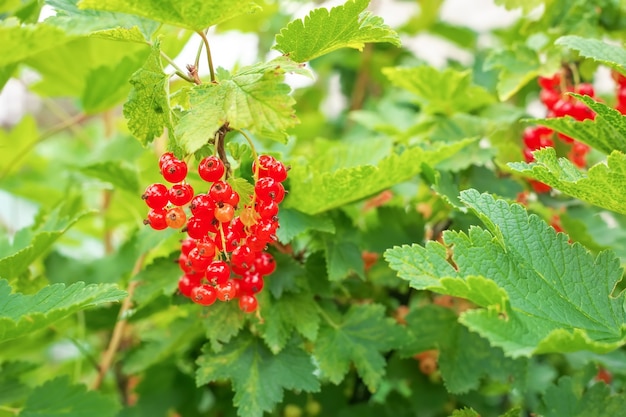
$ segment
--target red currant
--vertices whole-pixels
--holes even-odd
[[[195,287],[191,292],[191,298],[195,303],[206,306],[213,304],[217,298],[217,292],[214,287],[205,284],[200,286]]]
[[[142,196],[142,198],[150,208],[157,209],[161,209],[167,205],[168,201],[168,190],[166,186],[160,183],[156,183],[148,186]]]
[[[179,207],[175,207],[168,210],[166,216],[166,224],[171,228],[177,229],[183,227],[186,221],[186,215],[183,209]]]
[[[580,83],[576,88],[575,90],[578,94],[585,95],[592,97],[596,96],[595,95],[595,91],[593,85],[589,83]]]
[[[255,185],[255,193],[260,200],[273,200],[279,203],[283,200],[285,192],[283,185],[279,182],[270,177],[265,177],[259,179]]]
[[[185,179],[188,171],[187,164],[183,161],[177,159],[173,159],[164,163],[161,168],[161,172],[165,180],[171,183],[179,183]]]
[[[227,282],[230,275],[230,269],[229,265],[225,262],[220,260],[215,260],[210,263],[206,268],[206,277],[209,282],[216,285],[222,285]]]
[[[229,200],[233,191],[232,187],[226,182],[221,180],[213,183],[209,191],[209,195],[213,200],[216,204],[223,203]]]
[[[213,200],[208,194],[199,194],[191,199],[190,206],[191,213],[195,216],[200,217],[209,221],[214,217],[215,202]]]
[[[194,288],[201,285],[201,279],[199,275],[193,274],[185,274],[179,278],[178,284],[178,288],[181,294],[187,297],[190,297]]]
[[[192,266],[193,270],[198,271],[204,271],[210,263],[212,258],[206,257],[202,255],[197,247],[190,251],[189,256],[188,254],[188,259]]]
[[[247,269],[252,265],[255,259],[254,253],[250,247],[244,244],[237,247],[232,251],[231,256],[231,264],[240,266]]]
[[[189,237],[195,239],[201,239],[207,236],[209,232],[210,222],[208,222],[204,219],[196,216],[191,216],[187,222],[186,231]]]
[[[237,289],[236,289],[234,284],[229,280],[226,284],[216,287],[217,293],[217,297],[219,300],[227,302],[235,298]]]
[[[553,90],[559,87],[561,81],[561,77],[560,73],[556,73],[551,77],[542,76],[538,77],[538,82],[540,86],[544,89],[549,90]]]
[[[160,209],[151,209],[148,214],[146,219],[144,220],[144,224],[149,225],[155,230],[162,230],[167,228],[168,226],[166,219],[167,217],[167,211],[162,208]]]
[[[200,176],[204,181],[211,182],[215,182],[221,179],[225,171],[225,167],[222,161],[216,156],[210,156],[202,159],[198,166],[198,171]]]
[[[191,185],[186,183],[181,184],[176,184],[171,187],[168,192],[168,197],[170,202],[174,205],[178,206],[182,206],[190,202],[194,195],[194,191]]]
[[[188,238],[181,241],[181,252],[183,255],[187,255],[191,250],[197,246],[197,240],[192,238]]]
[[[264,285],[263,276],[257,272],[251,272],[247,271],[243,276],[241,280],[240,286],[243,293],[250,294],[255,294],[261,291]]]
[[[227,223],[231,221],[234,216],[234,207],[229,204],[224,203],[216,207],[214,212],[215,218],[219,221],[223,223]]]
[[[257,299],[252,295],[244,294],[240,296],[239,303],[239,307],[242,311],[246,313],[251,313],[253,312],[257,309],[258,303]]]
[[[216,246],[214,242],[208,237],[206,238],[199,242],[198,241],[197,248],[200,255],[201,256],[209,259],[213,259],[216,253]]]
[[[272,218],[278,214],[279,207],[276,201],[270,200],[258,200],[256,203],[256,211],[261,219],[265,219]]]
[[[254,265],[255,271],[264,276],[272,274],[276,269],[276,263],[272,255],[266,252],[261,252],[256,255],[254,261]]]
[[[261,155],[258,157],[259,173],[259,178],[270,177],[279,182],[286,180],[287,176],[287,170],[283,163],[277,160],[273,157],[269,155]],[[255,173],[257,168],[257,161],[255,161],[252,168]]]
[[[224,249],[221,235],[219,231],[215,238],[215,242],[218,249],[221,251],[231,252],[239,245],[239,241],[242,237],[235,231],[229,227],[223,228],[225,247]]]
[[[162,154],[160,158],[159,159],[159,168],[162,169],[163,165],[169,161],[177,159],[174,154],[170,152],[165,152],[167,153]]]

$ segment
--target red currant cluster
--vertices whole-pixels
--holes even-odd
[[[615,109],[619,111],[622,114],[626,114],[626,77],[623,75],[615,71],[612,71],[611,74],[616,84],[616,102]]]
[[[182,241],[178,263],[184,274],[179,278],[178,287],[180,292],[198,304],[211,306],[216,300],[227,301],[238,298],[241,311],[251,313],[257,309],[257,300],[255,296],[264,286],[264,277],[274,272],[276,266],[271,254],[265,251],[268,244],[275,240],[275,234],[278,228],[278,205],[286,195],[282,183],[287,177],[287,170],[283,163],[268,155],[261,155],[254,162],[252,168],[255,180],[254,191],[249,203],[239,209],[240,196],[225,179],[226,169],[224,163],[216,156],[210,156],[201,160],[198,166],[198,173],[203,180],[211,184],[208,192],[195,194],[191,185],[185,182],[188,170],[187,163],[178,159],[171,153],[164,153],[159,160],[160,169],[165,181],[175,184],[168,189],[166,185],[158,183],[148,186],[142,197],[150,208],[145,224],[150,225],[153,229],[180,228],[189,236]]]
[[[595,92],[593,86],[588,83],[580,83],[573,87],[567,83],[561,73],[557,73],[551,77],[539,77],[538,82],[541,87],[540,99],[547,109],[547,117],[561,117],[570,116],[579,121],[595,118],[595,113],[584,104],[566,93],[573,92],[595,98]],[[526,162],[534,161],[533,151],[546,147],[554,147],[554,131],[544,126],[527,127],[523,134],[524,149],[523,154]],[[577,166],[583,169],[586,165],[586,156],[590,149],[586,144],[579,142],[564,134],[558,132],[557,137],[571,147],[567,157]],[[538,181],[531,180],[530,184],[537,193],[544,193],[550,191],[551,187]]]

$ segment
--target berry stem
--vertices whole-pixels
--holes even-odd
[[[211,82],[216,82],[214,68],[213,66],[210,48],[209,44],[208,39],[204,31],[198,31],[197,33],[199,34],[202,39],[204,43],[207,55],[207,59],[209,67],[210,73],[210,78]]]
[[[194,67],[197,68],[199,67],[199,62],[201,57],[201,53],[204,46],[204,41],[201,41],[198,48],[194,63]]]
[[[225,257],[227,262],[230,261],[228,253],[226,249],[226,245],[225,234],[224,234],[222,222],[219,222],[219,231],[222,244],[222,253],[223,253]]]
[[[254,161],[257,162],[254,164],[255,168],[253,174],[253,178],[255,185],[259,178],[260,164],[256,150],[254,145],[250,137],[242,130],[237,130],[246,140],[250,146]],[[253,209],[255,206],[257,194],[253,193],[252,199],[250,204]]]
[[[135,290],[140,281],[131,281],[128,286],[127,291],[128,295],[123,301],[109,344],[106,350],[103,354],[100,364],[98,374],[92,386],[94,390],[99,389],[103,381],[105,376],[112,365],[115,354],[119,348],[124,332],[127,321],[127,316],[132,307],[132,298]],[[134,277],[142,270],[147,254],[143,253],[136,261],[130,276]]]
[[[184,73],[184,71],[166,54],[162,51],[160,51],[160,53],[161,57],[167,61],[175,70],[175,74],[181,78],[191,83],[195,83],[195,81]]]

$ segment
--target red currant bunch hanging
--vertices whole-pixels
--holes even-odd
[[[277,269],[272,255],[265,250],[277,237],[279,204],[284,198],[286,192],[282,183],[287,177],[287,169],[283,163],[268,155],[261,155],[253,161],[254,183],[254,193],[244,199],[250,203],[240,205],[241,197],[225,179],[227,170],[222,160],[216,156],[208,156],[198,163],[198,174],[208,185],[206,192],[195,193],[189,184],[184,182],[188,169],[187,164],[170,153],[166,153],[158,160],[162,175],[167,182],[176,183],[169,188],[162,184],[151,184],[142,197],[150,209],[145,222],[157,231],[169,227],[182,229],[189,236],[182,241],[178,264],[183,273],[178,282],[179,292],[196,303],[207,306],[219,301],[227,301],[238,299],[239,308],[246,313],[255,312],[258,306],[256,296],[263,288],[265,278]]]

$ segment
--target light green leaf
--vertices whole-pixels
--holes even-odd
[[[510,98],[529,82],[538,76],[541,64],[537,52],[526,46],[521,44],[516,44],[509,49],[492,52],[487,58],[484,63],[484,70],[499,69],[497,89],[500,101],[505,101]]]
[[[434,165],[458,152],[473,141],[468,140],[449,144],[441,144],[436,147],[427,150],[417,147],[406,150],[400,155],[394,154],[381,160],[377,166],[367,165],[338,169],[334,171],[318,172],[314,164],[303,162],[294,165],[290,172],[291,184],[290,192],[284,203],[286,207],[293,208],[308,214],[317,214],[364,198],[386,189],[391,186],[407,180],[420,173],[422,163]]]
[[[0,280],[0,341],[4,341],[27,335],[35,331],[48,326],[58,320],[73,314],[78,311],[102,304],[120,300],[126,296],[126,292],[119,290],[116,286],[107,284],[98,284],[86,285],[82,282],[75,283],[67,287],[63,284],[56,284],[45,287],[37,293],[32,295],[23,295],[19,293],[11,294],[11,288],[6,280]]]
[[[27,154],[39,139],[39,133],[37,128],[37,124],[34,117],[28,115],[24,117],[9,131],[5,129],[0,130],[0,179],[18,170],[22,166],[24,159],[16,157],[19,155]]]
[[[597,114],[594,120],[589,119],[582,121],[578,121],[570,117],[539,119],[533,119],[528,121],[554,129],[605,153],[609,154],[615,150],[626,152],[626,118],[620,112],[609,106],[603,103],[598,102],[587,96],[583,96],[576,94],[571,95],[583,102]]]
[[[527,13],[540,6],[546,3],[546,0],[495,0],[496,5],[502,5],[508,10],[514,10],[522,7],[523,12]]]
[[[392,67],[384,68],[383,72],[395,86],[405,89],[416,96],[416,101],[427,111],[431,113],[441,113],[449,115],[458,112],[469,112],[480,108],[495,101],[494,97],[482,87],[473,85],[470,71],[460,71],[449,68],[441,71],[429,66],[421,66],[412,68]]]
[[[461,410],[456,410],[448,417],[480,417],[480,416],[477,412],[470,408],[465,408]]]
[[[169,80],[163,69],[160,56],[160,42],[155,42],[152,51],[143,67],[134,73],[130,80],[132,87],[128,100],[124,105],[123,112],[128,121],[128,127],[132,134],[139,139],[144,146],[152,142],[154,138],[161,135],[166,126],[171,133],[172,128],[171,113],[169,101]]]
[[[611,388],[603,383],[596,383],[585,389],[575,385],[571,377],[565,376],[560,378],[556,386],[551,386],[545,394],[543,400],[542,415],[546,417],[559,417],[563,416],[576,417],[612,417],[621,414],[626,406],[626,396],[618,394],[611,394]]]
[[[567,158],[557,158],[555,150],[551,148],[545,148],[534,152],[535,160],[532,164],[517,162],[508,164],[512,169],[547,184],[568,195],[601,207],[621,213],[626,214],[626,206],[624,202],[626,198],[626,154],[616,151],[612,152],[608,157],[606,163],[599,163],[589,169],[587,173],[580,171]]]
[[[313,353],[319,365],[322,377],[328,378],[332,383],[337,384],[341,382],[353,364],[367,386],[372,392],[376,390],[385,372],[386,362],[382,353],[396,347],[403,334],[402,330],[393,319],[385,317],[385,310],[382,305],[374,304],[365,304],[361,305],[352,305],[344,316],[321,325]]]
[[[140,283],[134,292],[133,299],[140,307],[155,299],[160,295],[172,296],[178,288],[178,280],[182,273],[176,259],[169,257],[162,257],[156,259],[133,278],[133,281],[139,281]]]
[[[624,300],[611,298],[612,291],[623,275],[619,261],[611,252],[602,252],[596,258],[579,244],[569,245],[566,234],[558,234],[537,216],[528,214],[522,206],[505,202],[473,190],[461,192],[461,201],[473,211],[485,225],[487,230],[472,226],[468,233],[448,231],[444,233],[445,246],[431,241],[427,246],[398,247],[388,250],[385,256],[391,267],[414,288],[431,290],[467,298],[486,308],[466,311],[460,317],[461,323],[489,340],[492,345],[501,347],[509,357],[526,356],[536,353],[587,350],[598,352],[608,352],[622,345],[626,335],[626,316],[622,306]],[[452,247],[454,267],[449,263],[446,247]]]
[[[578,36],[568,35],[557,39],[555,43],[558,45],[562,45],[575,50],[584,57],[592,59],[610,67],[626,75],[626,50],[620,46],[608,44],[598,39],[589,39]]]
[[[386,42],[400,47],[400,41],[397,33],[385,25],[382,18],[374,16],[365,10],[370,0],[348,0],[344,5],[335,7],[330,10],[323,8],[312,10],[306,18],[293,21],[276,36],[276,49],[287,55],[296,62],[305,62],[338,49],[346,47],[362,50],[365,43]]]
[[[272,352],[276,354],[282,350],[292,337],[295,330],[307,339],[312,341],[316,338],[319,327],[320,318],[317,312],[317,306],[310,292],[303,292],[299,293],[284,293],[278,300],[268,296],[264,301],[263,306],[263,316],[264,322],[260,327],[262,330],[261,335]],[[266,279],[270,281],[273,277],[271,276]]]
[[[208,309],[206,317],[202,320],[201,325],[205,332],[206,336],[209,340],[213,351],[217,352],[222,349],[222,345],[227,343],[241,331],[246,321],[246,315],[238,307],[237,300],[230,302],[220,302],[213,305]]]
[[[290,208],[281,208],[278,215],[279,219],[280,227],[277,232],[277,236],[280,242],[285,244],[290,242],[293,238],[309,230],[319,231],[329,233],[334,233],[335,229],[331,219],[328,216],[322,215],[313,216]]]
[[[199,31],[220,23],[242,14],[252,13],[261,8],[255,2],[247,0],[228,1],[216,0],[192,0],[181,2],[175,2],[163,0],[81,0],[77,5],[82,9],[92,9],[126,13],[140,16],[160,22]]]
[[[46,382],[32,391],[19,415],[23,417],[81,417],[85,416],[96,417],[115,417],[121,407],[113,397],[105,395],[97,391],[87,391],[87,387],[81,384],[72,385],[68,376],[63,376]]]
[[[64,31],[59,28],[43,23],[21,25],[17,19],[13,18],[0,21],[0,66],[4,66],[10,64],[19,62],[38,53],[64,44],[74,38],[66,35]]]
[[[319,382],[314,375],[314,367],[310,357],[306,352],[293,345],[288,346],[279,353],[275,355],[258,339],[247,333],[233,340],[219,353],[214,353],[206,345],[197,362],[199,367],[196,374],[196,381],[198,386],[221,380],[231,380],[235,392],[234,401],[239,416],[252,417],[261,417],[264,412],[271,411],[276,404],[282,401],[284,389],[299,390],[307,392],[317,392],[320,388]]]
[[[134,194],[138,194],[140,189],[138,173],[134,166],[124,161],[107,161],[103,162],[95,163],[79,168],[82,173],[91,177],[96,178],[111,184],[117,189],[122,189]]]
[[[45,23],[62,28],[67,33],[73,35],[90,35],[115,40],[119,40],[143,43],[150,41],[152,36],[159,26],[157,22],[128,14],[102,11],[81,9],[77,7],[78,0],[47,0],[46,3],[55,9],[56,15],[46,18]]]
[[[299,122],[292,107],[295,101],[290,94],[291,89],[284,81],[284,75],[286,71],[300,70],[299,66],[283,58],[243,68],[235,74],[231,74],[224,70],[218,72],[219,78],[218,83],[209,83],[194,87],[190,95],[191,109],[181,119],[176,128],[176,133],[183,148],[189,153],[197,151],[213,137],[218,129],[227,122],[232,129],[245,129],[263,136],[285,142],[287,135],[286,130]]]

